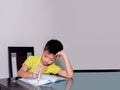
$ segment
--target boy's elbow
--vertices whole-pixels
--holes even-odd
[[[70,74],[72,75],[67,75],[67,78],[73,78],[74,76],[74,74]]]
[[[20,69],[17,73],[17,76],[20,77],[21,77],[22,71]]]
[[[20,72],[18,70],[17,74],[18,78],[20,76]]]

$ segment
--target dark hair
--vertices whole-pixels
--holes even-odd
[[[57,40],[53,39],[52,39],[48,41],[45,46],[44,50],[48,50],[49,52],[50,53],[55,54],[60,51],[63,50],[63,46],[61,42]]]

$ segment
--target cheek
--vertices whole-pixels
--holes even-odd
[[[49,61],[49,65],[50,64],[54,63],[54,61]]]
[[[43,62],[46,60],[44,56],[42,59]]]

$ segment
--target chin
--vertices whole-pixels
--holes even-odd
[[[48,64],[44,63],[45,66],[48,66]]]

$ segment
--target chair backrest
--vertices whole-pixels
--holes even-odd
[[[34,55],[34,48],[32,47],[17,47],[13,46],[15,47],[10,46],[9,48],[8,46],[8,64],[9,68],[8,66],[9,70],[9,77],[16,77],[17,76],[17,72],[21,67],[23,63],[27,58],[29,56]]]

